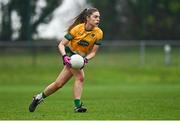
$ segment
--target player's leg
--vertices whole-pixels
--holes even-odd
[[[69,67],[65,66],[64,67],[64,68],[55,81],[48,86],[47,86],[43,92],[46,97],[52,94],[58,90],[60,88],[64,86],[65,83],[66,85],[66,81],[67,83],[69,79],[70,81],[70,77],[71,78],[73,74],[71,72]]]
[[[75,110],[74,108],[75,112],[86,112],[87,109],[86,108],[82,106],[82,103],[80,99],[81,99],[81,97],[83,89],[84,77],[84,73],[83,69],[79,70],[77,70],[71,69],[71,71],[73,74],[75,78],[74,87],[74,96]]]
[[[55,92],[65,84],[72,76],[72,74],[69,68],[69,67],[64,66],[63,70],[61,72],[55,81],[48,86],[47,86],[43,92],[39,94],[34,97],[33,96],[33,100],[29,107],[29,111],[32,112],[34,112],[38,104],[40,104],[44,99],[45,98],[50,95],[54,93]]]

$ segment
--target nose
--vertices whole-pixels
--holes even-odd
[[[97,19],[98,23],[100,20],[99,16]]]
[[[98,17],[99,22],[100,21],[100,17]]]

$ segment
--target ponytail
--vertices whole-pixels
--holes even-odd
[[[87,8],[83,10],[79,15],[74,18],[74,21],[72,25],[70,25],[69,29],[68,27],[68,32],[71,32],[69,31],[77,25],[82,23],[86,23],[86,17],[91,15],[93,13],[99,10],[96,8]]]

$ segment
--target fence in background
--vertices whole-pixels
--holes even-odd
[[[162,50],[164,55],[163,57],[165,65],[170,65],[172,62],[172,51],[175,47],[179,53],[178,57],[179,55],[180,57],[180,41],[166,41],[168,40],[158,41],[153,40],[151,41],[144,40],[138,41],[122,41],[118,40],[114,41],[108,40],[106,41],[104,41],[102,46],[103,51],[111,51],[115,50],[116,52],[122,48],[124,48],[124,49],[126,52],[127,48],[136,48],[138,49],[140,64],[143,65],[146,63],[146,57],[148,56],[147,52],[147,48],[158,48]],[[59,42],[55,41],[37,41],[31,42],[27,41],[9,42],[0,41],[0,56],[5,53],[12,52],[10,53],[17,52],[27,50],[32,54],[32,57],[34,61],[35,64],[36,60],[36,55],[37,51],[41,49],[41,50],[46,51],[58,49],[57,47]],[[179,64],[180,66],[180,61]]]
[[[177,52],[179,49],[179,57],[180,55],[180,42],[179,40],[173,41],[175,40],[162,40],[164,41],[157,40],[159,41],[153,40],[149,41],[145,40],[137,41],[121,41],[118,40],[114,41],[109,41],[104,43],[105,48],[113,48],[130,47],[138,47],[139,49],[139,57],[140,63],[141,65],[145,64],[145,60],[146,56],[149,56],[146,54],[147,48],[152,48],[154,47],[162,49],[162,50],[164,54],[164,61],[165,65],[170,65],[172,62],[172,50],[173,48],[177,48]]]

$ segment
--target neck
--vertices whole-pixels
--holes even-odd
[[[85,26],[85,30],[89,31],[93,30],[93,28],[95,27],[90,24],[86,23]]]

